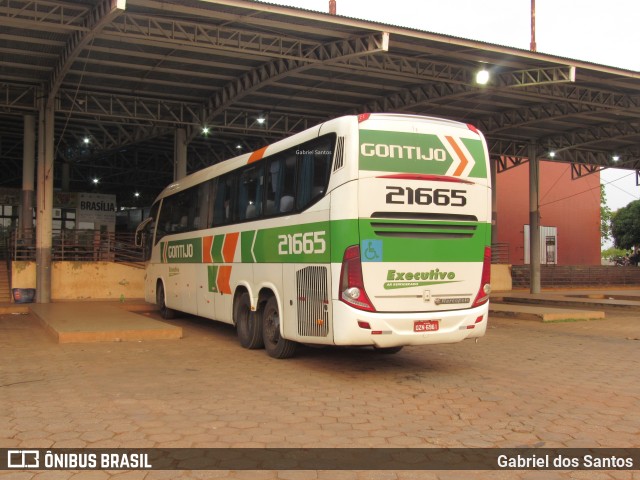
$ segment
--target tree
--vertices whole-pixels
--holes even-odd
[[[600,196],[601,204],[600,202],[601,230],[601,243],[603,244],[611,239],[611,222],[613,214],[611,210],[607,204],[606,194],[604,185],[600,185]]]
[[[631,249],[640,244],[640,200],[636,200],[621,208],[613,214],[611,221],[611,233],[614,239],[615,246],[624,249]]]

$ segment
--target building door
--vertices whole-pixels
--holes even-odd
[[[557,227],[541,226],[540,229],[540,264],[558,264],[557,243]],[[529,225],[524,225],[524,264],[530,264],[530,259],[529,230]]]

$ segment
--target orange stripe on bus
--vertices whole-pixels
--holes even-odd
[[[463,152],[453,138],[454,137],[446,136],[446,138],[456,153],[459,157],[461,162],[459,166],[458,166],[452,176],[460,176],[468,164],[469,163]]]
[[[248,163],[251,163],[259,160],[262,159],[265,153],[268,146],[265,146],[255,151],[251,154],[249,158]]]
[[[227,294],[231,294],[230,280],[231,274],[232,266],[220,266],[218,272],[217,285],[219,293]]]
[[[213,240],[213,236],[205,236],[207,237],[203,237],[203,245],[202,247],[203,251],[202,253],[203,263],[213,263],[213,260],[211,255],[211,251]]]
[[[234,233],[230,233],[226,235],[223,246],[222,251],[223,258],[225,263],[229,263],[233,262],[239,236],[239,231]]]

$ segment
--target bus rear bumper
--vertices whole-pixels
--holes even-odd
[[[482,337],[486,332],[488,317],[488,303],[472,309],[436,312],[401,313],[379,312],[367,312],[354,309],[340,301],[333,301],[333,312],[334,340],[336,345],[368,345],[382,348],[400,346],[437,344],[444,343],[455,343],[466,339]]]

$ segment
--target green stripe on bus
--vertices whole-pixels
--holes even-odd
[[[468,138],[462,138],[461,140],[475,160],[475,164],[468,177],[481,178],[487,178],[486,162],[483,144],[480,140],[476,140]]]
[[[482,261],[485,247],[490,244],[490,224],[481,222],[427,222],[362,218],[311,223],[240,232],[241,263],[342,263],[345,248],[354,245],[368,245],[376,248],[377,261],[388,262],[433,262],[437,261],[468,262]],[[182,240],[162,242],[163,263],[202,263],[201,249],[202,241],[200,237]],[[212,247],[212,259],[215,264],[224,263],[222,253],[225,234],[214,235]],[[215,277],[218,271],[216,266],[209,268],[209,288],[215,288]]]
[[[360,219],[360,226],[361,241],[373,240],[383,241],[378,249],[381,253],[383,262],[477,262],[482,260],[484,256],[484,250],[490,240],[490,225],[486,223],[463,223],[453,224],[462,227],[467,227],[473,224],[476,228],[472,231],[463,229],[455,230],[439,228],[437,222],[431,222],[427,225],[416,222],[407,228],[393,227],[393,222],[385,222],[390,228],[380,227],[378,220]],[[434,235],[434,238],[425,238],[429,235]],[[404,226],[409,222],[403,221]],[[451,221],[447,225],[452,225]]]
[[[219,234],[214,236],[212,245],[211,252],[212,259],[214,263],[224,263],[222,252],[225,236],[224,234]]]
[[[218,293],[217,282],[218,270],[218,266],[213,266],[209,265],[207,268],[208,278],[208,291],[212,293]]]

